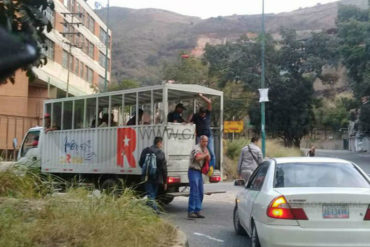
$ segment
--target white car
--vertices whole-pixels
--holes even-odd
[[[293,246],[306,247],[325,246],[336,247],[370,247],[370,178],[356,165],[346,160],[327,158],[314,158],[302,157],[300,158],[281,158],[265,161],[254,172],[243,190],[238,194],[234,211],[234,229],[239,234],[247,234],[250,238],[252,247],[289,247]]]

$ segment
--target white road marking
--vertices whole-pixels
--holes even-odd
[[[213,240],[219,242],[224,242],[224,240],[218,239],[205,234],[194,232],[194,236],[195,235],[208,238],[209,240]]]

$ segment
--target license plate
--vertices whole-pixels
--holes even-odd
[[[344,219],[349,218],[349,209],[347,205],[323,205],[323,218],[328,219]]]

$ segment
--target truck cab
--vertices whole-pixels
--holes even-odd
[[[19,164],[26,165],[41,166],[40,159],[41,159],[40,150],[41,145],[42,141],[41,141],[43,133],[43,127],[33,127],[28,130],[24,137],[23,141],[22,141],[20,150],[19,150],[17,159]]]

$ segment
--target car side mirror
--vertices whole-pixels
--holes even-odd
[[[245,186],[245,181],[242,179],[238,179],[234,181],[234,186]]]

